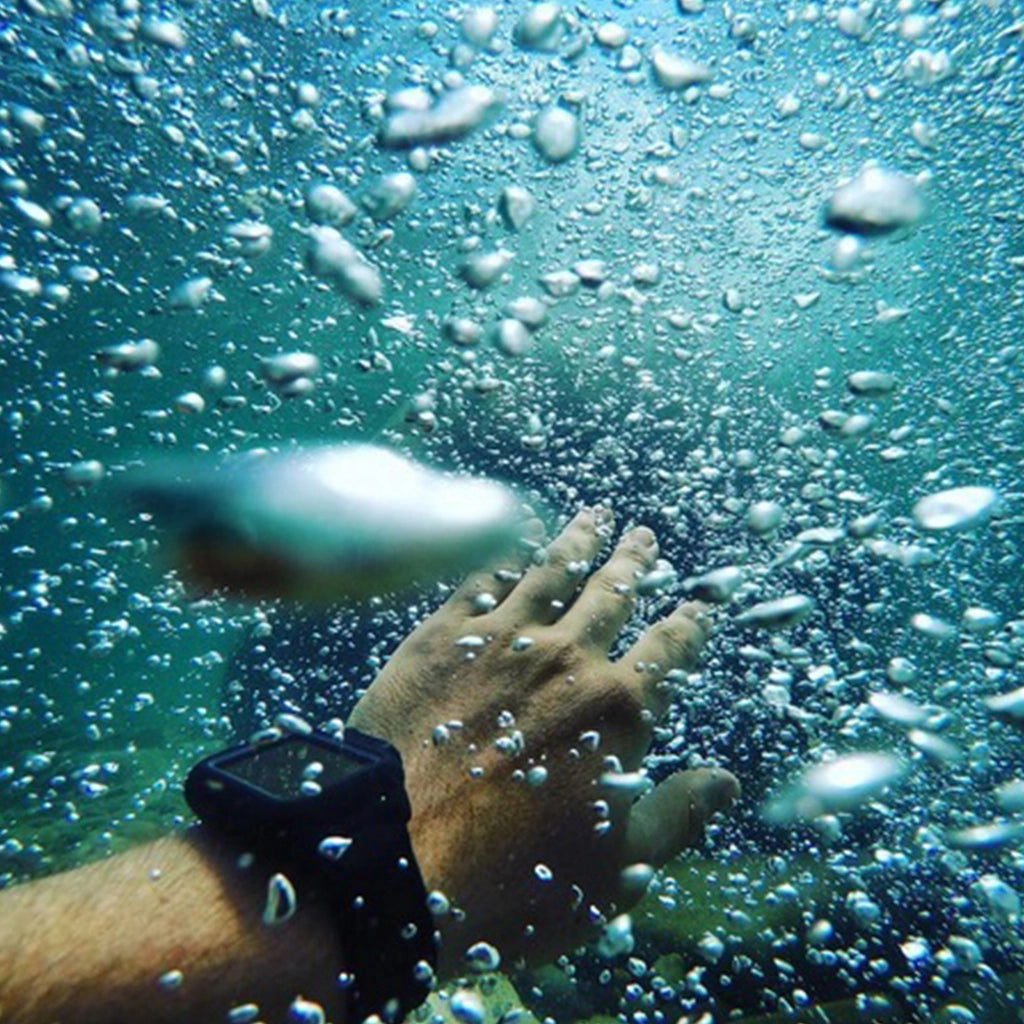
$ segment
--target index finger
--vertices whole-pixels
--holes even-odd
[[[543,536],[544,528],[540,518],[531,518],[524,523],[519,542],[488,565],[468,575],[450,596],[440,610],[447,614],[469,617],[488,613],[505,600],[519,582]]]

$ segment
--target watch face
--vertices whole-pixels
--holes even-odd
[[[306,736],[290,735],[265,745],[253,747],[220,762],[217,767],[221,770],[277,799],[288,800],[303,796],[316,796],[366,769],[368,762],[337,747],[310,741]]]

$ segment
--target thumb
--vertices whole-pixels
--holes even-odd
[[[692,845],[699,839],[708,820],[716,812],[728,808],[740,794],[739,781],[729,772],[715,767],[677,772],[670,776],[632,806],[627,821],[625,851],[627,864],[644,863],[659,867],[681,850]]]

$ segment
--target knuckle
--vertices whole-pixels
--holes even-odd
[[[698,627],[690,620],[678,616],[664,621],[656,629],[658,638],[673,663],[688,666],[695,663],[702,644],[702,636]]]
[[[635,574],[629,571],[622,571],[622,568],[609,565],[602,569],[593,576],[591,584],[603,596],[607,596],[628,602],[632,605],[634,598]]]
[[[554,564],[563,569],[568,569],[573,563],[590,558],[593,545],[593,533],[581,532],[564,538],[548,547],[548,564]]]
[[[405,640],[402,645],[407,655],[418,661],[439,661],[447,656],[447,652],[451,648],[455,635],[455,631],[449,628],[446,622],[438,621],[430,623],[430,628],[422,629]]]
[[[576,558],[572,546],[564,542],[559,542],[548,545],[544,560],[540,568],[550,573],[566,573],[570,565]]]
[[[514,660],[508,665],[520,680],[530,679],[535,684],[545,685],[578,674],[582,658],[582,652],[577,642],[569,638],[558,627],[523,626],[504,622],[493,633],[491,647],[502,652],[515,650]],[[516,647],[525,636],[529,636],[528,646]]]
[[[600,720],[629,726],[639,722],[644,711],[644,703],[640,689],[619,676],[613,676],[602,685],[597,695],[598,715]]]
[[[580,652],[577,644],[571,640],[558,634],[553,634],[544,638],[543,644],[538,644],[537,656],[542,662],[544,675],[549,678],[559,677],[571,672],[577,668],[580,658]]]

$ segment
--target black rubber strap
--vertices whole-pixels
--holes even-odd
[[[397,1021],[422,1003],[430,991],[438,959],[438,942],[425,888],[406,827],[411,814],[400,755],[390,743],[349,728],[341,745],[336,737],[316,733],[309,740],[355,754],[361,749],[376,769],[336,806],[328,795],[296,801],[276,800],[231,772],[231,766],[252,749],[245,744],[202,760],[189,773],[184,789],[188,803],[202,820],[248,851],[256,852],[274,870],[284,870],[298,887],[335,907],[345,958],[344,968],[352,983],[344,989],[350,1024],[355,1024],[376,1013],[384,1022]],[[324,839],[350,840],[334,859],[320,847]]]
[[[362,829],[330,874],[341,900],[338,915],[344,948],[352,977],[350,1006],[356,1023],[375,1013],[385,1021],[398,1020],[423,1002],[430,990],[437,959],[437,942],[433,919],[427,905],[427,894],[404,823],[389,823]]]

